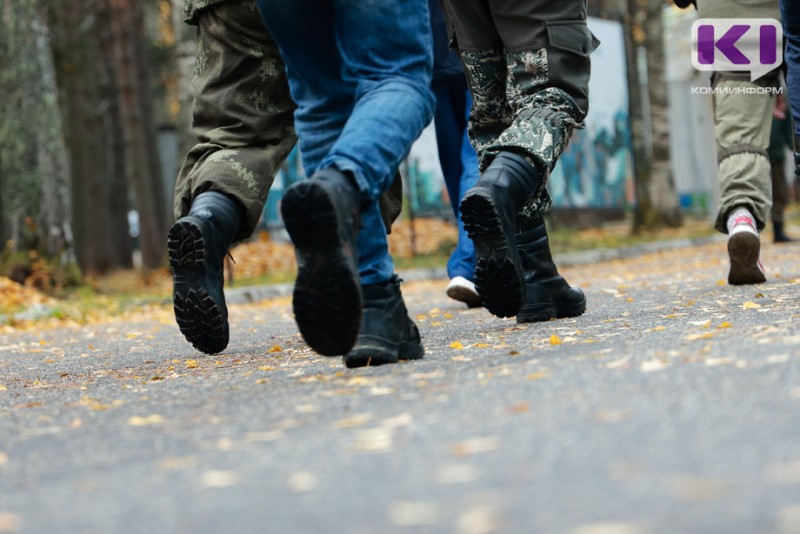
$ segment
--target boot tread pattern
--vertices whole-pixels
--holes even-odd
[[[491,200],[479,194],[474,194],[464,198],[462,202],[462,219],[465,229],[475,245],[477,257],[475,275],[475,286],[485,307],[493,314],[499,317],[512,317],[517,314],[523,299],[522,289],[524,282],[520,261],[513,244],[509,240]]]
[[[176,321],[182,334],[198,350],[207,354],[216,354],[225,349],[229,340],[229,331],[227,323],[223,320],[221,310],[204,288],[193,281],[201,278],[205,267],[205,246],[200,228],[186,220],[175,224],[169,231],[167,244],[170,264],[173,269],[173,304]]]
[[[358,272],[345,251],[346,244],[341,236],[334,200],[328,192],[317,184],[311,182],[299,183],[287,192],[283,200],[282,212],[286,228],[297,251],[299,269],[293,296],[293,307],[299,330],[310,347],[320,354],[332,356],[345,354],[353,345],[358,334],[362,304]]]

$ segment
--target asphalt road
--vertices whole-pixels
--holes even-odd
[[[169,307],[154,308],[120,319],[34,331],[0,332],[0,533],[391,533],[395,532],[636,534],[643,533],[787,533],[800,531],[800,244],[764,247],[768,284],[743,287],[727,286],[724,243],[716,242],[607,261],[600,256],[561,271],[588,294],[589,310],[580,318],[522,325],[460,306],[444,297],[445,280],[411,281],[402,286],[410,309],[420,327],[427,352],[422,361],[348,371],[339,358],[319,357],[305,348],[295,329],[288,297],[231,306],[232,337],[227,351],[214,357],[198,353],[180,336]]]

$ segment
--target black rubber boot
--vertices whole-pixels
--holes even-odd
[[[773,221],[774,243],[788,243],[796,240],[788,236],[785,232],[784,221]]]
[[[169,230],[167,245],[170,265],[173,271],[173,300],[176,319],[182,333],[191,344],[200,351],[209,354],[215,354],[225,349],[229,340],[228,314],[223,290],[224,278],[223,264],[224,258],[244,219],[244,207],[231,197],[219,192],[207,192],[197,196],[188,214],[177,221]]]
[[[552,257],[544,219],[540,218],[534,221],[516,235],[517,249],[523,264],[526,285],[525,298],[516,317],[517,323],[545,321],[555,318],[574,317],[583,314],[586,309],[586,297],[580,289],[571,287],[559,273]]]
[[[312,349],[323,355],[333,356],[346,354],[353,346],[359,331],[362,309],[362,298],[358,267],[358,255],[356,237],[361,225],[358,194],[354,181],[334,168],[317,171],[310,179],[296,183],[286,190],[281,205],[281,212],[287,230],[296,249],[298,273],[293,296],[293,306],[297,325],[304,339]]]
[[[475,244],[476,256],[475,285],[485,307],[493,314],[500,317],[511,317],[516,315],[524,299],[525,287],[522,264],[515,245],[516,215],[526,202],[541,180],[537,170],[521,155],[509,152],[504,152],[497,155],[474,187],[466,193],[460,205],[463,223],[468,234]]]
[[[400,280],[396,275],[384,284],[364,285],[363,290],[364,303],[360,330],[354,348],[343,358],[347,367],[375,366],[404,360],[419,359],[423,357],[424,351],[417,326],[409,316],[400,289]]]

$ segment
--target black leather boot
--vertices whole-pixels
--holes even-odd
[[[293,307],[297,324],[304,339],[312,349],[323,355],[334,356],[346,354],[353,346],[359,331],[362,311],[362,297],[358,265],[357,234],[361,227],[358,191],[353,179],[333,168],[317,171],[310,179],[298,182],[286,190],[281,205],[282,218],[296,250],[298,272],[293,295]]]
[[[787,243],[795,241],[794,239],[788,236],[785,232],[784,221],[777,221],[773,220],[774,243]]]
[[[544,321],[557,318],[580,316],[586,310],[586,297],[580,289],[571,287],[558,272],[551,253],[544,218],[534,220],[516,235],[517,249],[523,264],[526,285],[525,298],[516,317],[517,323]]]
[[[495,157],[476,185],[466,193],[460,205],[464,226],[476,249],[475,285],[485,307],[493,314],[500,317],[511,317],[516,315],[524,299],[525,287],[522,264],[515,244],[516,216],[541,181],[538,171],[522,155],[510,152],[502,152]]]
[[[347,367],[375,366],[404,360],[419,359],[423,357],[424,351],[417,326],[409,316],[400,289],[400,280],[396,275],[386,283],[366,285],[362,287],[364,302],[360,329],[354,348],[343,358]]]
[[[225,255],[239,230],[245,215],[243,206],[231,197],[222,193],[212,191],[200,194],[194,201],[188,214],[177,221],[169,230],[167,242],[170,266],[173,270],[173,300],[176,319],[182,333],[191,344],[200,351],[209,354],[215,354],[225,349],[229,340],[228,314],[223,289],[224,280],[223,263]]]

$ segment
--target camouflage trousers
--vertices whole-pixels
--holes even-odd
[[[174,200],[174,212],[176,219],[187,214],[195,197],[201,193],[211,190],[223,192],[239,200],[246,210],[246,219],[236,240],[250,236],[259,220],[275,175],[296,142],[293,118],[294,104],[290,96],[283,63],[278,50],[262,23],[254,0],[232,0],[207,6],[194,12],[193,20],[197,25],[197,47],[194,77],[193,131],[198,141],[186,156],[176,182]]]
[[[780,81],[773,76],[767,75],[751,83],[749,73],[714,73],[712,85],[720,90],[714,97],[714,111],[715,133],[718,156],[718,175],[720,190],[720,199],[714,228],[723,233],[727,233],[727,217],[735,208],[745,207],[753,214],[759,231],[764,229],[772,204],[772,185],[771,170],[767,150],[769,142],[776,96],[762,91]]]
[[[575,128],[584,128],[583,121],[588,111],[588,86],[590,74],[590,54],[600,43],[587,28],[587,0],[534,0],[523,2],[515,0],[445,0],[445,11],[454,45],[460,52],[474,101],[470,117],[469,137],[479,156],[482,172],[499,152],[508,150],[524,154],[539,170],[542,180],[518,215],[521,223],[539,218],[551,208],[551,200],[546,188],[547,178],[567,144]]]

